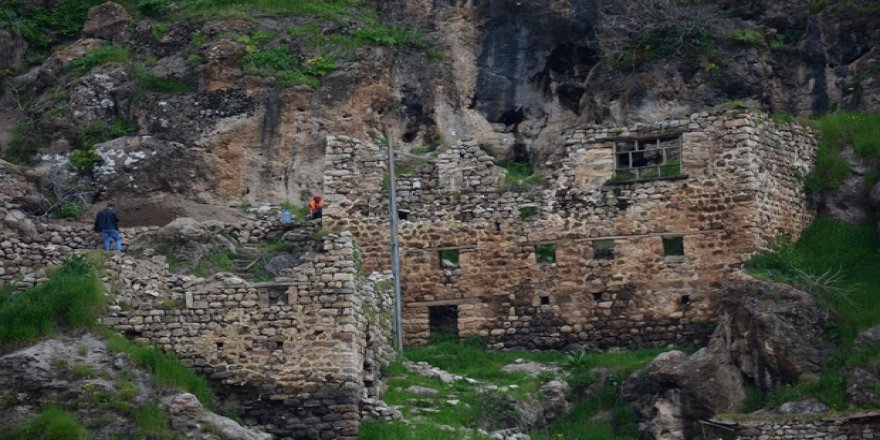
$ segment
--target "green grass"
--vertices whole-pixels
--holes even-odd
[[[568,373],[566,380],[572,385],[576,399],[574,410],[547,426],[532,433],[532,438],[538,440],[554,440],[558,439],[573,440],[619,440],[639,438],[639,433],[635,417],[628,405],[618,400],[620,384],[633,372],[648,365],[656,356],[668,349],[645,349],[636,351],[609,353],[598,353],[579,351],[565,357],[561,364]],[[597,392],[585,396],[584,391],[587,387],[596,383],[600,378],[592,369],[600,368],[613,370],[597,388]],[[612,423],[592,420],[595,415],[606,411],[611,413]]]
[[[835,410],[846,409],[845,388],[845,374],[852,366],[869,365],[878,358],[876,348],[854,347],[853,340],[857,333],[880,323],[880,302],[877,297],[880,290],[880,241],[877,237],[873,220],[861,225],[849,225],[826,218],[818,218],[802,235],[796,244],[779,243],[773,252],[763,252],[754,256],[747,264],[747,270],[755,276],[788,283],[814,294],[820,307],[834,309],[838,315],[834,327],[828,329],[828,337],[836,341],[837,351],[824,363],[822,373],[818,380],[797,384],[753,399],[751,406],[774,406],[788,400],[815,396]]]
[[[146,405],[134,411],[133,418],[137,426],[137,433],[139,437],[154,440],[158,440],[171,439],[172,437],[169,427],[168,417],[160,407],[155,405]]]
[[[563,356],[557,352],[508,351],[504,352],[489,351],[482,347],[480,338],[472,338],[461,341],[456,336],[440,336],[429,345],[414,347],[407,347],[404,352],[407,359],[415,362],[424,361],[434,366],[453,373],[480,380],[486,380],[500,385],[519,384],[523,379],[515,374],[504,373],[500,369],[505,365],[512,363],[518,359],[526,359],[544,363],[560,361]]]
[[[359,433],[358,440],[488,440],[489,436],[482,436],[467,432],[459,431],[452,432],[443,429],[432,423],[422,421],[414,423],[410,426],[402,422],[368,422],[363,424]]]
[[[95,67],[103,65],[112,62],[127,62],[129,59],[129,53],[127,49],[123,47],[115,45],[106,45],[89,52],[82,57],[70,63],[70,67],[81,72],[87,71]]]
[[[507,171],[505,178],[505,184],[502,190],[511,190],[517,192],[524,192],[534,187],[544,184],[544,177],[535,172],[534,164],[531,162],[522,162],[502,161],[496,164]]]
[[[36,417],[27,421],[10,434],[0,435],[0,439],[5,440],[90,440],[89,432],[82,426],[74,415],[61,409],[50,407],[45,409]]]
[[[880,160],[880,114],[840,113],[819,118],[811,123],[820,131],[820,137],[815,170],[806,179],[806,188],[814,193],[826,189],[834,189],[839,188],[845,178],[849,176],[850,172],[849,166],[841,154],[842,148],[846,145],[852,145],[859,156],[867,159]]]
[[[94,147],[94,145],[123,136],[133,132],[137,129],[132,122],[122,118],[118,118],[109,123],[99,119],[86,126],[79,129],[76,134],[79,149],[87,150]]]
[[[138,84],[143,91],[167,94],[179,94],[192,92],[194,89],[194,85],[180,78],[168,77],[158,77],[148,74],[138,75]]]
[[[20,294],[0,296],[0,320],[3,324],[0,328],[0,346],[32,341],[43,336],[52,334],[58,330],[79,327],[89,328],[93,326],[104,305],[103,289],[94,269],[80,257],[72,256],[52,274],[47,282],[31,288]]]
[[[230,251],[221,251],[207,256],[193,269],[193,273],[202,277],[207,277],[219,272],[234,272],[233,255]]]
[[[140,345],[108,330],[104,330],[102,334],[106,339],[108,347],[115,352],[124,353],[136,365],[146,368],[152,375],[155,382],[160,385],[182,390],[192,393],[207,407],[211,408],[214,404],[213,394],[206,379],[191,369],[184,366],[175,358],[154,348]]]

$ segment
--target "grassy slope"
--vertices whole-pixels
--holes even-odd
[[[94,267],[82,257],[74,256],[52,272],[47,282],[19,293],[4,289],[0,293],[0,345],[4,350],[13,349],[54,334],[81,328],[89,329],[105,339],[110,350],[127,355],[132,363],[148,370],[157,385],[193,392],[207,408],[213,406],[214,398],[206,379],[180,363],[172,356],[130,341],[110,330],[97,324],[97,319],[102,312],[104,303],[103,288]],[[73,405],[77,402],[56,402],[56,406],[47,406],[38,417],[22,425],[14,432],[0,438],[4,440],[32,438],[59,439],[89,438],[72,414],[65,411],[65,405]],[[148,435],[167,425],[156,421],[158,408],[149,404],[134,408],[123,402],[111,410],[117,410],[120,416],[132,417]],[[84,376],[92,375],[86,366],[78,366]],[[120,396],[125,392],[122,386],[118,391]],[[130,397],[121,399],[127,401]]]
[[[579,399],[573,412],[547,427],[531,434],[538,439],[616,439],[631,438],[635,430],[631,414],[617,400],[619,383],[631,372],[645,365],[663,350],[656,349],[622,353],[577,353],[567,356],[557,352],[510,351],[506,352],[485,351],[477,338],[461,342],[447,339],[434,342],[425,346],[407,348],[404,354],[408,360],[416,362],[423,361],[455,374],[497,385],[497,390],[480,392],[475,386],[463,381],[447,384],[409,372],[397,361],[384,371],[389,379],[389,389],[382,398],[390,405],[400,407],[410,425],[402,422],[373,422],[364,425],[359,438],[365,440],[387,439],[391,440],[483,438],[475,429],[481,426],[499,429],[511,410],[504,396],[513,396],[520,399],[536,399],[538,386],[561,376],[579,390],[585,389],[600,379],[592,370],[598,367],[614,370],[602,383],[594,387],[599,391]],[[544,373],[534,376],[518,373],[503,373],[500,368],[521,359],[561,365],[562,369],[556,373]],[[420,396],[405,390],[413,384],[437,389],[440,393],[435,397]],[[614,416],[614,423],[625,427],[615,432],[608,420],[594,421],[590,417],[609,410]],[[448,404],[447,399],[459,400],[457,404]],[[454,430],[443,429],[442,424]]]
[[[804,233],[796,244],[780,245],[776,251],[756,255],[748,264],[747,269],[756,276],[789,283],[816,294],[820,305],[835,310],[839,316],[838,327],[830,329],[829,337],[835,338],[839,344],[837,352],[827,361],[819,380],[799,384],[765,395],[755,392],[747,401],[747,411],[766,406],[776,406],[786,401],[815,396],[835,410],[847,409],[845,394],[845,374],[851,367],[868,365],[876,359],[876,349],[854,347],[853,340],[858,332],[880,323],[880,241],[877,237],[873,220],[863,225],[848,225],[826,218],[819,218]]]

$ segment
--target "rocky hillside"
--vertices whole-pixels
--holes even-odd
[[[4,160],[38,167],[42,196],[28,199],[30,211],[76,214],[76,204],[102,199],[136,198],[135,206],[167,194],[201,203],[232,205],[296,201],[320,188],[324,136],[341,133],[368,140],[388,135],[407,149],[429,149],[470,137],[515,160],[524,161],[550,153],[560,132],[589,124],[660,120],[736,100],[771,111],[809,116],[840,109],[880,110],[877,47],[880,17],[876,2],[756,1],[745,2],[611,1],[369,1],[351,0],[274,2],[268,1],[143,0],[133,1],[5,0],[0,3],[0,45],[8,55],[0,61],[2,85],[0,136]],[[162,201],[154,204],[157,223],[173,218]]]

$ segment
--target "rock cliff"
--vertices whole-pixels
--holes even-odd
[[[632,1],[558,0],[550,2],[506,0],[366,2],[336,16],[255,9],[250,17],[221,19],[221,12],[184,14],[159,1],[132,11],[108,2],[83,13],[83,23],[44,42],[10,28],[0,33],[0,46],[10,48],[0,70],[4,85],[0,138],[6,158],[38,165],[66,164],[71,152],[96,150],[77,170],[95,182],[91,197],[110,198],[172,194],[209,204],[280,203],[320,189],[324,138],[331,133],[370,139],[388,134],[406,149],[450,143],[471,137],[513,160],[547,155],[561,132],[590,124],[648,122],[681,116],[735,99],[771,111],[813,116],[833,109],[880,110],[877,71],[878,14],[871,2],[824,6],[805,1],[703,2],[697,5],[665,0],[643,7]],[[47,2],[23,1],[11,15],[28,24],[46,10]]]

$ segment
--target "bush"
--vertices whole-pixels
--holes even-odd
[[[73,151],[69,157],[69,162],[79,173],[83,174],[90,173],[95,166],[103,162],[102,158],[94,148],[81,148]]]
[[[91,124],[77,131],[76,138],[80,148],[90,149],[97,144],[123,136],[131,132],[135,131],[135,126],[129,121],[121,118],[114,120],[109,126],[104,120],[96,120]]]
[[[67,218],[74,218],[79,216],[82,212],[83,206],[71,201],[64,201],[58,205],[55,209],[54,213],[55,217],[60,219]]]

